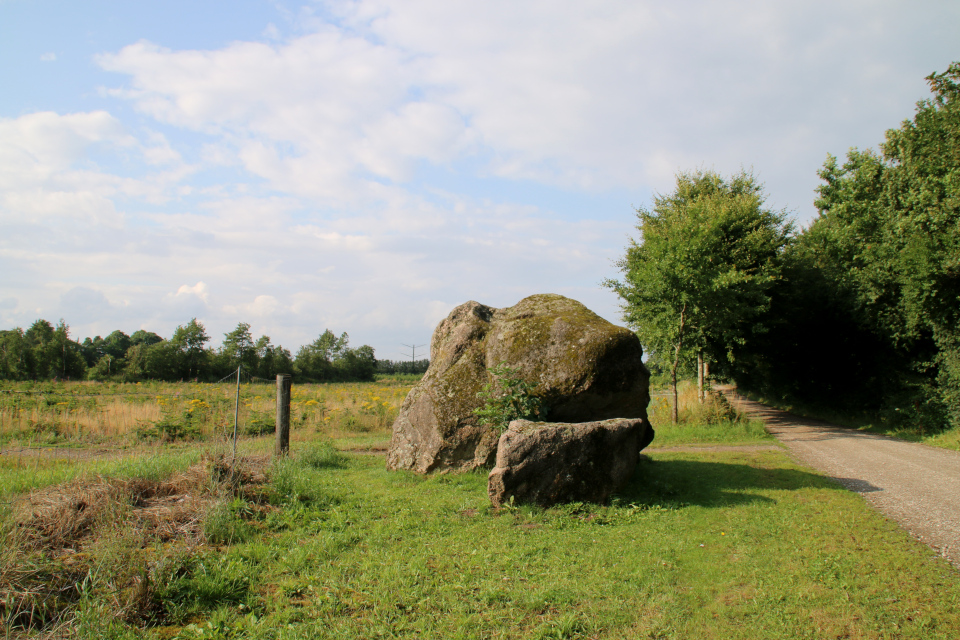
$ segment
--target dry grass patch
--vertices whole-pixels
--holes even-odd
[[[100,477],[82,479],[28,493],[14,502],[6,522],[5,543],[0,555],[0,617],[8,631],[38,629],[60,631],[82,598],[93,595],[109,605],[109,614],[121,620],[135,622],[164,616],[164,610],[154,596],[166,573],[177,573],[174,564],[184,564],[198,547],[209,541],[208,520],[219,504],[231,499],[262,501],[269,460],[265,457],[238,458],[235,463],[221,455],[207,456],[188,469],[163,480],[106,478]]]

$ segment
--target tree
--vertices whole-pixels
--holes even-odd
[[[374,381],[376,371],[376,361],[374,349],[368,345],[363,345],[355,349],[345,349],[334,362],[335,370],[339,379],[346,381]]]
[[[893,371],[886,377],[895,378],[901,391],[891,398],[897,409],[911,407],[910,418],[929,426],[948,423],[960,426],[960,63],[952,63],[945,72],[926,77],[933,96],[918,103],[914,118],[887,132],[879,152],[851,150],[842,166],[830,155],[819,175],[823,180],[816,203],[821,215],[804,235],[816,246],[819,264],[841,287],[851,291],[851,303],[862,322],[908,362],[907,371]]]
[[[25,336],[24,331],[20,328],[0,331],[0,378],[12,380],[27,380],[35,377],[35,360],[33,351]]]
[[[51,368],[47,374],[62,378],[81,378],[84,374],[86,367],[81,352],[80,344],[69,339],[69,327],[62,318],[53,333],[50,340],[45,347]]]
[[[252,347],[256,355],[257,365],[256,375],[261,378],[273,378],[279,373],[291,373],[294,367],[290,352],[281,346],[274,346],[268,336],[261,336]]]
[[[265,378],[272,378],[281,373],[292,373],[295,368],[294,361],[289,350],[280,346],[268,348],[265,355],[260,362],[260,372],[259,376]]]
[[[297,373],[309,379],[320,381],[329,380],[334,377],[333,360],[339,357],[348,347],[349,337],[345,332],[338,338],[327,328],[313,343],[301,347],[294,362]]]
[[[209,338],[202,323],[193,318],[186,326],[178,326],[173,335],[170,342],[177,353],[182,377],[193,378],[198,377],[204,373],[206,363],[209,355],[204,347]]]
[[[163,338],[155,333],[146,331],[141,329],[133,333],[130,337],[131,345],[143,344],[147,346],[161,342]]]
[[[656,359],[669,360],[673,400],[672,421],[678,422],[677,374],[682,362],[705,352],[714,360],[726,360],[736,345],[742,344],[763,327],[755,322],[769,306],[769,290],[779,277],[779,256],[793,230],[785,212],[765,209],[763,188],[750,173],[742,172],[727,180],[713,172],[678,173],[674,193],[655,196],[652,210],[637,209],[639,240],[632,241],[618,265],[624,275],[623,280],[606,282],[623,299],[624,320],[636,331],[643,345]]]
[[[257,370],[258,354],[254,344],[248,323],[240,322],[234,330],[225,334],[220,353],[228,358],[230,368],[235,368],[241,364],[249,373],[255,373]]]
[[[86,338],[81,345],[81,352],[88,368],[88,377],[92,379],[103,380],[119,372],[124,366],[124,358],[128,350],[133,344],[131,338],[121,331],[116,329],[103,340],[99,335],[92,339]]]
[[[35,379],[44,379],[56,374],[51,373],[54,369],[52,365],[52,356],[53,352],[48,346],[53,339],[54,329],[49,321],[38,318],[24,334],[26,344],[33,354],[33,370],[30,375]]]

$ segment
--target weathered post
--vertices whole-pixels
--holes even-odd
[[[290,374],[277,374],[277,399],[276,422],[276,439],[275,456],[286,456],[289,450],[290,408],[292,377]]]

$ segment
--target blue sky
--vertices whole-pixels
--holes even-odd
[[[67,321],[75,338],[144,328],[165,335],[197,316],[216,342],[241,321],[294,351],[326,329],[350,332],[352,345],[371,344],[381,358],[400,359],[406,344],[427,344],[436,322],[467,299],[505,307],[532,293],[556,292],[578,299],[611,321],[619,322],[618,300],[599,283],[617,274],[614,264],[634,231],[635,207],[648,205],[653,193],[670,191],[676,172],[704,168],[728,174],[750,167],[766,185],[769,205],[790,210],[801,225],[812,220],[816,173],[828,153],[842,156],[850,147],[875,147],[928,93],[923,77],[960,58],[960,4],[955,2],[795,1],[566,2],[348,1],[67,2],[51,0],[0,0],[0,328],[25,327],[38,318]]]

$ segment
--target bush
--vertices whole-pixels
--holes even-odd
[[[258,413],[253,415],[248,423],[244,428],[243,433],[247,436],[256,437],[276,433],[276,417]]]
[[[484,401],[484,405],[473,412],[480,418],[480,424],[495,426],[501,431],[505,431],[513,419],[534,419],[545,415],[547,410],[542,404],[540,399],[532,394],[532,385],[518,377],[518,370],[508,367],[505,363],[487,370],[494,378],[494,383],[487,383],[476,396]]]
[[[151,441],[156,440],[163,442],[171,442],[179,440],[191,440],[199,438],[201,434],[199,426],[200,414],[187,410],[180,419],[168,416],[147,426],[137,427],[136,432],[138,439]]]

